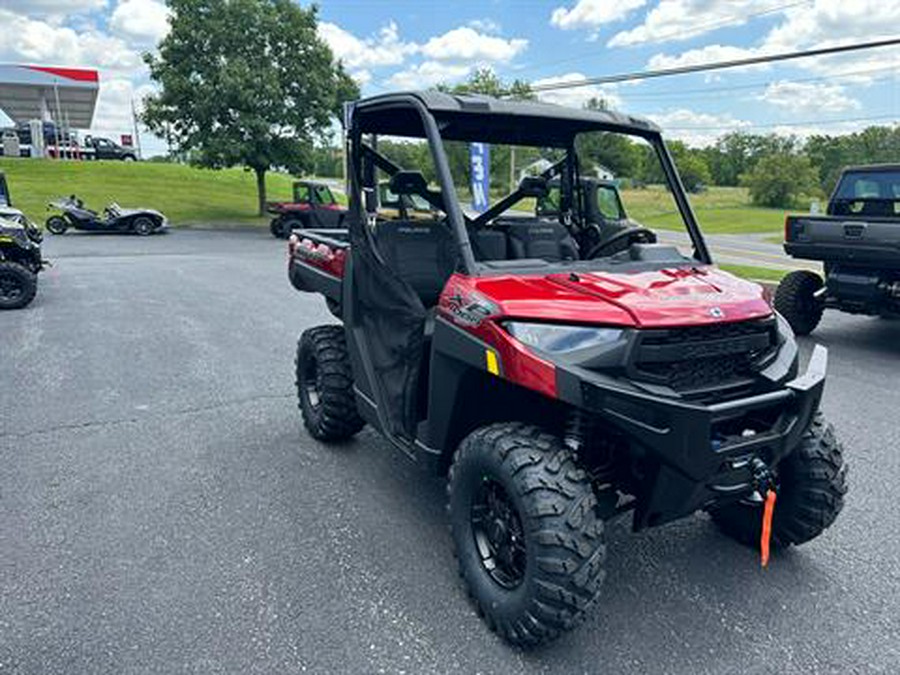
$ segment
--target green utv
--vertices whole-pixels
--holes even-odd
[[[40,230],[26,218],[22,212],[12,207],[5,175],[0,171],[0,309],[17,309],[25,307],[34,299],[37,289],[37,275],[46,264],[41,255],[40,244],[43,238]]]

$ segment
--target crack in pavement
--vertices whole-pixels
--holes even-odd
[[[189,415],[216,410],[237,405],[243,405],[263,400],[277,400],[293,398],[294,394],[263,394],[228,400],[217,403],[201,406],[194,406],[168,411],[156,411],[124,418],[108,420],[92,420],[62,424],[42,429],[33,429],[22,432],[0,432],[0,439],[22,439],[62,431],[109,427],[117,426],[155,418],[172,416]]]

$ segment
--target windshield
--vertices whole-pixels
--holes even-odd
[[[439,148],[419,136],[413,119],[407,136],[377,135],[377,127],[400,131],[397,111],[362,122],[356,168],[359,191],[351,200],[359,200],[378,241],[382,229],[392,237],[415,233],[452,243],[466,237],[468,245],[458,252],[465,270],[531,268],[550,265],[589,270],[627,262],[665,266],[691,264],[709,257],[682,189],[670,183],[671,168],[666,151],[655,133],[623,132],[567,126],[524,121],[456,117],[445,122],[439,113],[436,117]],[[416,225],[407,230],[380,223],[400,220]],[[408,206],[413,203],[430,206],[430,213],[420,215]],[[506,138],[524,139],[534,143],[503,143]],[[442,148],[447,170],[436,163]],[[458,207],[446,202],[446,195],[453,195]],[[567,128],[575,130],[570,136],[559,136]]]
[[[900,211],[897,206],[900,201],[900,171],[890,170],[869,171],[847,172],[843,176],[832,200],[831,209],[832,215],[858,215],[880,217],[896,216]]]
[[[693,256],[690,238],[656,150],[643,139],[620,133],[599,131],[577,134],[571,152],[561,148],[445,141],[444,145],[458,197],[469,220],[468,233],[478,260],[481,241],[502,234],[508,241],[504,261],[525,260],[586,267],[586,261],[605,259],[624,260],[651,254],[646,245],[658,244],[654,255],[663,255],[670,261],[684,261]]]
[[[336,201],[329,187],[325,185],[318,185],[314,187],[314,192],[318,203],[325,205],[334,205]]]

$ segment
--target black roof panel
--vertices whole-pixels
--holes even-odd
[[[424,137],[424,130],[416,108],[421,105],[437,119],[443,139],[507,143],[527,145],[566,145],[575,134],[587,131],[611,131],[647,136],[660,134],[659,127],[649,120],[612,111],[599,111],[571,108],[543,102],[504,99],[472,94],[460,95],[434,91],[389,93],[359,100],[352,104],[353,114],[361,116],[360,122],[363,132],[403,136]]]

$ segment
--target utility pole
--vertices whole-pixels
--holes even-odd
[[[56,160],[62,159],[60,145],[60,126],[62,123],[62,115],[57,81],[54,81],[54,92],[57,111],[56,120],[54,127],[55,131],[56,149]]]
[[[142,154],[140,136],[138,126],[137,118],[135,108],[134,99],[132,96],[131,101],[131,108],[133,123],[135,145],[137,151],[137,155],[139,159],[143,159]]]

